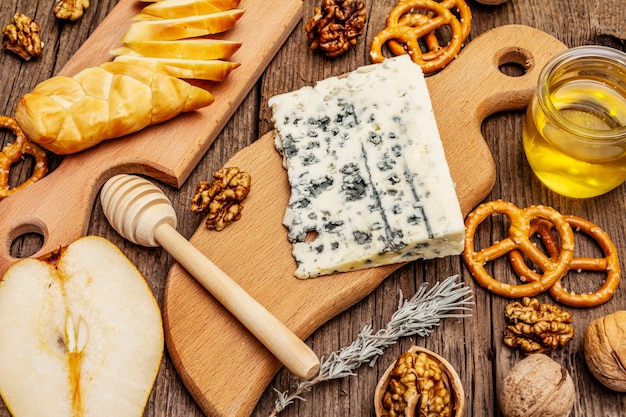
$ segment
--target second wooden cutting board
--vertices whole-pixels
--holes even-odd
[[[215,96],[216,100],[212,105],[193,112],[181,114],[169,121],[146,128],[122,138],[108,140],[85,151],[66,156],[54,171],[25,189],[0,202],[0,211],[4,217],[0,224],[0,238],[4,243],[0,248],[0,274],[18,260],[10,254],[11,243],[22,234],[37,233],[44,237],[43,245],[33,257],[41,256],[68,244],[86,233],[96,195],[108,178],[119,173],[143,173],[174,186],[181,186],[249,92],[301,18],[303,4],[301,0],[242,0],[240,6],[245,12],[233,29],[217,36],[243,43],[231,60],[242,64],[221,83],[204,84]],[[112,60],[109,50],[120,46],[120,40],[135,16],[146,3],[136,0],[119,0],[117,5],[61,71],[60,75],[73,75],[85,68]]]
[[[301,281],[294,277],[295,263],[282,219],[289,196],[289,186],[281,158],[274,147],[271,131],[234,156],[226,165],[239,167],[252,175],[252,190],[246,201],[242,219],[220,232],[210,231],[201,226],[190,239],[193,244],[303,339],[329,320],[365,297],[401,264]],[[541,31],[523,26],[505,26],[485,33],[468,44],[456,60],[447,68],[427,81],[442,139],[462,210],[465,215],[488,194],[495,180],[494,161],[481,133],[481,123],[487,116],[500,111],[525,108],[534,90],[539,72],[550,57],[564,49],[565,45]],[[280,367],[280,363],[179,265],[175,263],[168,274],[163,309],[168,350],[184,383],[204,412],[209,416],[242,417],[250,415],[264,390]],[[525,75],[517,77],[506,76],[499,69],[503,64],[516,64],[525,67]],[[331,352],[317,352],[320,357]]]

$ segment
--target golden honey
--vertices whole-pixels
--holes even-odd
[[[598,196],[612,190],[626,180],[626,54],[611,48],[596,46],[586,46],[570,49],[552,59],[540,73],[537,91],[527,109],[523,135],[524,152],[533,171],[543,184],[557,193],[570,197],[583,198]]]

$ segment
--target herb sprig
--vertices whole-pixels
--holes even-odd
[[[275,417],[288,406],[298,400],[306,401],[302,396],[316,385],[322,382],[354,375],[356,371],[361,365],[368,363],[373,366],[377,358],[382,355],[385,348],[396,343],[400,338],[412,336],[426,337],[440,324],[441,319],[450,318],[462,318],[471,316],[471,307],[474,303],[470,288],[461,282],[457,282],[458,275],[454,275],[428,289],[428,283],[422,284],[412,298],[405,301],[401,292],[398,308],[384,329],[379,329],[375,334],[371,326],[365,326],[355,339],[350,345],[330,354],[327,359],[322,358],[320,370],[317,376],[310,380],[304,381],[295,386],[292,390],[281,392],[276,390],[278,398],[270,417]]]

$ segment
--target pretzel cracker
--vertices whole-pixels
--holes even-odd
[[[573,215],[565,215],[566,222],[577,232],[584,233],[593,239],[602,250],[605,256],[602,258],[574,257],[570,263],[568,270],[576,272],[588,271],[605,272],[607,276],[600,288],[592,293],[577,293],[566,290],[562,284],[562,280],[557,281],[549,290],[550,294],[558,301],[571,307],[595,307],[608,301],[614,294],[620,282],[620,264],[617,249],[606,232],[588,220]],[[550,222],[543,220],[541,221],[533,221],[531,225],[530,234],[538,233],[543,245],[551,258],[556,258],[561,250],[559,243],[552,230],[553,226]],[[515,250],[509,253],[509,257],[512,267],[517,274],[531,281],[536,281],[541,276],[527,266],[522,255],[519,251]]]
[[[30,142],[14,119],[6,116],[0,116],[0,128],[9,129],[15,134],[16,138],[15,142],[5,145],[0,152],[0,200],[32,184],[45,176],[48,172],[47,156],[44,150],[34,143]],[[24,155],[31,155],[35,160],[35,165],[31,176],[14,189],[9,186],[10,173],[11,167],[22,159]]]
[[[462,256],[466,265],[479,285],[491,292],[507,298],[526,297],[532,297],[547,290],[563,277],[567,272],[573,256],[574,246],[574,237],[572,229],[563,216],[554,209],[544,206],[530,206],[525,209],[521,209],[511,203],[500,200],[496,200],[481,204],[468,215],[465,222],[466,228],[464,246]],[[543,274],[536,280],[514,285],[501,282],[489,275],[485,268],[485,264],[514,250],[518,250],[542,267]],[[478,251],[475,250],[474,236],[479,225],[490,216],[497,213],[503,214],[510,218],[510,225],[508,231],[508,237]],[[539,218],[548,220],[554,225],[562,245],[557,257],[553,259],[545,255],[530,239],[530,225],[532,220]]]
[[[432,0],[400,0],[388,15],[385,28],[375,36],[371,44],[370,53],[371,60],[377,64],[385,59],[381,48],[386,44],[393,55],[409,54],[414,62],[422,67],[424,74],[436,72],[444,67],[456,57],[469,34],[471,23],[471,10],[464,0],[447,0],[439,2]],[[435,31],[444,27],[449,27],[451,34],[449,45],[441,45]],[[427,46],[423,52],[420,40]],[[455,8],[459,18],[450,11]]]

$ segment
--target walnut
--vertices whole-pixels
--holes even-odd
[[[376,389],[375,400],[376,417],[399,417],[410,416],[439,417],[451,417],[463,415],[464,399],[464,391],[459,377],[451,365],[445,359],[426,349],[414,346],[409,351],[405,352],[390,366],[381,379]]]
[[[14,52],[27,61],[34,57],[41,56],[43,45],[40,35],[40,25],[32,19],[22,13],[18,13],[13,16],[13,21],[3,28],[2,32],[5,37],[1,48]]]
[[[543,354],[534,354],[525,358],[513,367],[498,387],[498,401],[503,417],[568,417],[575,403],[576,395],[574,383],[568,371],[558,363]]]
[[[612,390],[620,392],[626,392],[626,311],[620,310],[594,320],[586,328],[584,336],[584,352],[587,365],[592,373],[603,385]]]
[[[90,0],[58,0],[53,10],[53,12],[58,19],[66,19],[74,21],[82,17],[84,9],[87,9],[90,5]]]
[[[542,304],[535,298],[524,297],[521,302],[514,302],[507,305],[505,311],[505,317],[509,323],[504,331],[504,344],[510,347],[519,347],[527,354],[549,352],[565,345],[574,337],[574,328],[569,324],[573,322],[571,314],[555,306],[548,304]]]
[[[243,208],[242,202],[248,194],[251,186],[251,178],[249,174],[236,167],[225,167],[213,173],[214,181],[210,186],[205,180],[200,182],[191,201],[191,211],[194,213],[202,213],[208,209],[208,215],[205,224],[208,229],[222,230],[229,224],[240,219]]]
[[[317,7],[314,9],[315,13],[308,21],[305,26],[305,30],[310,41],[311,50],[319,48],[329,57],[336,57],[344,53],[350,48],[355,45],[359,36],[363,33],[366,21],[366,11],[365,4],[360,0],[322,0],[321,8]]]

